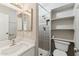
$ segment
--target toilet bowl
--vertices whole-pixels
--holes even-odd
[[[66,52],[68,51],[68,47],[70,43],[69,42],[65,42],[57,40],[54,40],[56,49],[54,50],[53,55],[56,56],[67,56],[67,53]]]

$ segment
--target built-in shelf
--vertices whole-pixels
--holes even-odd
[[[68,4],[67,4],[63,6],[53,9],[51,13],[52,13],[51,16],[51,20],[52,18],[51,23],[51,36],[53,37],[54,35],[54,38],[51,38],[51,39],[64,41],[69,42],[74,42],[74,15],[75,17],[74,12],[74,4],[72,3]]]
[[[74,40],[71,40],[59,38],[53,38],[51,39],[58,40],[68,42],[74,42]]]
[[[61,21],[57,21],[51,22],[51,29],[54,30],[74,30],[74,23],[73,25],[74,21],[75,20],[59,20]]]
[[[58,7],[54,9],[53,8],[53,12],[60,12],[64,10],[71,9],[74,7],[74,3],[71,3],[64,5],[60,7]]]
[[[52,31],[61,30],[70,30],[74,31],[74,29],[52,29]]]
[[[73,20],[74,19],[74,15],[70,16],[67,16],[59,18],[52,19],[52,21],[63,20],[67,20],[72,19]]]

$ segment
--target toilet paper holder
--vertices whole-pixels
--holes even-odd
[[[79,52],[79,49],[75,48],[74,47],[74,52]]]

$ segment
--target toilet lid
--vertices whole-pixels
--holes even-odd
[[[54,56],[66,56],[68,55],[64,52],[60,50],[56,49],[55,49],[53,53]]]

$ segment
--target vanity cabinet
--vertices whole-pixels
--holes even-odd
[[[20,55],[23,56],[35,56],[35,47],[32,47],[32,48],[26,51],[22,54]]]

